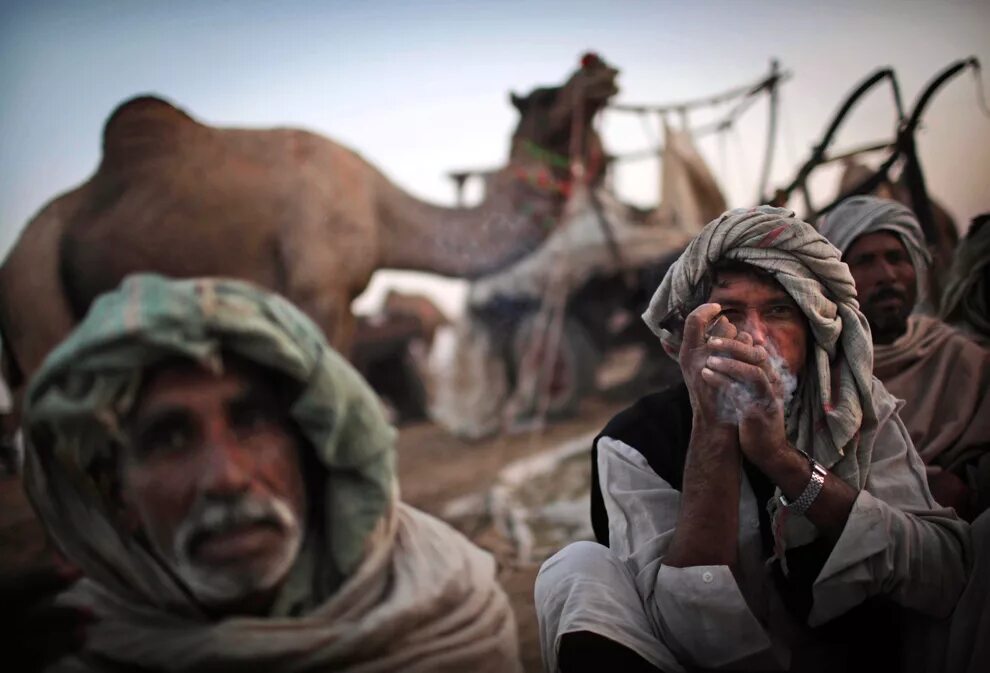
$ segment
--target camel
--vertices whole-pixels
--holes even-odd
[[[3,333],[4,373],[15,390],[81,317],[97,295],[113,288],[130,272],[151,271],[174,277],[223,276],[242,278],[275,290],[292,300],[322,328],[333,346],[347,355],[356,325],[349,306],[378,268],[418,270],[455,277],[475,278],[500,269],[528,254],[548,236],[563,208],[571,171],[566,158],[575,146],[588,155],[602,148],[590,120],[616,92],[617,70],[594,55],[585,55],[580,66],[562,86],[539,88],[527,96],[510,95],[521,117],[512,138],[508,166],[494,174],[484,200],[474,208],[448,208],[426,203],[404,192],[354,151],[316,133],[291,128],[263,129],[212,128],[160,98],[145,95],[125,102],[110,115],[103,132],[103,156],[95,173],[82,185],[52,200],[29,222],[0,270],[0,329]]]

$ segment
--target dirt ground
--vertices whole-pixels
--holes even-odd
[[[588,398],[583,401],[579,413],[569,420],[553,422],[540,432],[530,432],[501,437],[479,442],[466,442],[450,435],[437,426],[429,423],[404,426],[400,432],[398,446],[399,480],[403,501],[443,518],[445,504],[463,496],[488,491],[495,483],[499,470],[514,461],[543,452],[566,440],[601,429],[610,417],[623,408],[627,403]],[[491,551],[499,562],[501,582],[514,609],[519,630],[522,659],[526,671],[535,673],[542,670],[533,599],[533,585],[540,564],[536,562],[519,563],[513,556],[512,544],[493,525],[480,525],[461,530],[477,544]]]

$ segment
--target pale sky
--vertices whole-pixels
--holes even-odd
[[[772,184],[786,183],[818,138],[845,94],[874,69],[889,64],[897,70],[906,105],[935,73],[955,59],[975,55],[990,68],[990,1],[974,0],[849,2],[752,1],[720,2],[330,2],[89,2],[9,0],[0,6],[0,254],[5,254],[20,230],[47,200],[85,180],[98,164],[101,127],[110,111],[125,98],[148,92],[166,97],[202,121],[230,126],[298,126],[320,132],[359,151],[399,185],[421,198],[452,205],[454,192],[445,174],[450,169],[502,164],[516,117],[507,93],[563,82],[585,50],[593,49],[621,70],[619,102],[666,102],[708,94],[756,79],[775,56],[794,76],[782,89],[781,127]],[[990,210],[990,120],[978,108],[974,76],[968,73],[949,84],[932,105],[918,140],[930,188],[963,226],[976,213]],[[734,205],[753,205],[766,122],[764,106],[754,108],[722,144],[710,140],[701,146]],[[848,146],[892,137],[894,113],[887,91],[878,91],[856,110],[836,147]],[[619,169],[615,184],[622,198],[643,206],[658,199],[657,166],[643,161]],[[652,142],[639,120],[610,112],[601,121],[607,151],[644,149]],[[820,179],[819,204],[831,196],[833,175]]]

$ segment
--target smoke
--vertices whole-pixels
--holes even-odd
[[[733,382],[721,390],[719,397],[718,415],[720,422],[738,424],[742,419],[747,409],[755,405],[767,405],[769,401],[762,398],[752,385],[738,382]],[[773,341],[768,340],[765,347],[769,355],[768,361],[777,379],[776,392],[776,397],[782,401],[785,417],[790,408],[798,383],[797,377],[788,367],[784,359]]]

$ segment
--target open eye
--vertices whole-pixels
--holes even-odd
[[[898,250],[899,251],[892,251],[887,253],[886,260],[890,265],[898,265],[908,263],[910,263],[910,259],[906,253]]]
[[[766,316],[778,319],[792,319],[798,317],[799,311],[797,307],[789,304],[776,304],[767,308],[766,312]]]
[[[189,419],[179,415],[168,415],[153,421],[139,431],[134,442],[134,447],[137,455],[145,457],[153,455],[162,455],[182,452],[190,447],[195,440],[195,429]]]

